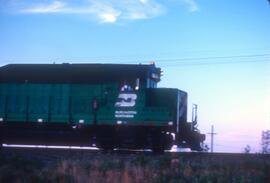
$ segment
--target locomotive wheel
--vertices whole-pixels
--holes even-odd
[[[155,154],[163,154],[164,152],[164,148],[160,147],[154,147],[153,149],[152,147],[152,152]]]
[[[151,149],[154,154],[163,154],[165,149],[165,135],[162,133],[158,131],[154,132],[151,136]]]
[[[113,152],[114,148],[114,143],[112,139],[103,138],[99,140],[101,141],[100,142],[98,148],[100,148],[103,153],[108,153]]]
[[[100,148],[103,153],[109,153],[113,152],[114,148],[113,144],[105,143],[104,144],[102,143],[99,148]]]
[[[113,151],[113,148],[109,148],[108,147],[104,148],[101,148],[101,152],[105,154],[109,154],[113,153],[114,149]]]

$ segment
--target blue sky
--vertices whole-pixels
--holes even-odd
[[[139,63],[147,63],[151,61],[156,61],[156,65],[162,67],[165,76],[159,86],[178,88],[189,92],[189,104],[197,103],[199,107],[199,127],[203,133],[210,131],[210,127],[213,123],[217,132],[215,150],[220,151],[241,152],[246,145],[250,144],[254,153],[259,149],[261,131],[270,128],[270,18],[270,4],[265,0],[222,0],[218,1],[206,0],[106,0],[15,0],[0,0],[0,64],[15,63],[60,63],[64,62]]]

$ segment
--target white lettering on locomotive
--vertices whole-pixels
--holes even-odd
[[[134,114],[135,115],[138,113],[135,111],[115,111],[115,117],[118,118],[134,118]]]
[[[133,93],[120,93],[118,96],[117,102],[115,103],[115,107],[121,107],[121,110],[119,110],[115,111],[115,117],[118,118],[134,118],[134,114],[135,116],[137,113],[136,111],[126,110],[124,108],[134,107],[136,104],[137,95]]]
[[[136,94],[124,93],[120,93],[118,97],[118,101],[115,103],[115,107],[134,107],[136,103],[137,96]]]

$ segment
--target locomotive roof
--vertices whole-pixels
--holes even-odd
[[[32,83],[94,83],[111,82],[120,81],[137,78],[141,78],[142,79],[148,77],[151,73],[155,73],[160,75],[160,68],[155,67],[155,65],[151,64],[148,65],[144,64],[86,64],[69,64],[63,63],[65,64],[10,64],[0,67],[0,82],[10,82],[23,83],[27,82]]]

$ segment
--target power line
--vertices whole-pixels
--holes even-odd
[[[216,62],[193,62],[189,63],[187,62],[183,63],[167,64],[164,66],[162,67],[167,67],[184,66],[200,66],[215,65],[219,65],[234,64],[238,64],[255,63],[261,63],[266,62],[264,63],[270,62],[270,58],[269,60],[250,60],[236,61],[232,61]]]
[[[177,58],[169,58],[155,59],[151,59],[154,60],[157,62],[173,62],[177,61],[177,62],[181,61],[185,61],[202,60],[213,60],[222,59],[239,58],[250,58],[263,57],[270,56],[270,54],[266,54],[268,53],[264,54],[256,54],[242,55],[238,55],[222,56],[218,56],[200,57],[195,57]],[[108,61],[110,60],[119,59],[119,60],[125,58],[120,56],[118,57],[102,57],[90,58],[92,61],[92,59]],[[140,60],[138,59],[128,59],[125,61],[122,62],[135,63],[139,62],[134,60]],[[150,60],[148,60],[141,60],[141,62],[146,62]],[[139,57],[141,57],[140,55]]]
[[[156,59],[142,60],[138,61],[132,60],[121,61],[117,63],[145,63],[150,61],[154,61],[160,64],[164,63],[169,64],[173,63],[186,64],[207,64],[211,62],[189,62],[191,61],[210,60],[220,60],[236,58],[251,58],[266,57],[270,56],[270,54],[251,54],[247,55],[240,55],[222,56],[203,57],[196,57],[178,58],[170,58]],[[237,61],[226,61],[224,62],[214,62],[218,64],[230,63],[234,63]],[[238,63],[243,62],[255,62],[253,61],[238,61]],[[270,61],[270,60],[267,60],[267,62]],[[264,60],[263,62],[265,62]],[[213,63],[212,61],[211,63]]]
[[[246,58],[263,57],[270,56],[270,54],[251,54],[249,55],[237,55],[227,56],[223,56],[207,57],[197,57],[189,58],[191,57],[187,58],[181,58],[165,59],[158,59],[155,61],[160,61],[160,62],[164,61],[168,62],[166,61],[182,61],[199,60],[213,60],[222,59],[239,58]]]
[[[218,60],[231,59],[236,58],[234,59],[245,58],[249,58],[270,57],[270,54],[251,54],[247,55],[237,55],[225,56],[205,57],[195,57],[181,58],[153,59],[157,64],[166,64],[165,68],[166,67],[175,66],[190,66],[207,65],[211,65],[230,64],[236,64],[253,63],[266,62],[270,62],[270,58],[269,60],[239,60],[235,61],[235,60],[212,62],[206,61],[209,60]],[[118,61],[117,63],[137,64],[140,63],[146,63],[152,60],[143,60],[137,61],[131,60],[127,60],[125,61]],[[205,60],[205,62],[195,62],[197,61],[203,61],[201,60]],[[190,62],[190,61],[194,61],[194,62]],[[106,61],[110,62],[109,60]]]
[[[203,57],[198,57],[178,58],[170,58],[142,60],[138,59],[136,60],[132,60],[128,59],[125,61],[120,61],[114,62],[113,59],[108,58],[103,61],[103,63],[119,63],[119,64],[123,63],[130,64],[147,63],[150,61],[154,60],[157,64],[166,64],[165,68],[166,67],[175,66],[192,66],[207,65],[211,65],[232,64],[236,64],[253,63],[270,62],[270,58],[268,59],[270,56],[270,54],[251,54],[247,55],[239,55],[223,56]],[[91,58],[87,61],[76,62],[72,61],[69,59],[60,59],[58,58],[54,60],[61,62],[80,63],[96,63],[100,59],[94,60]],[[264,56],[264,60],[237,60],[217,61],[208,61],[211,60],[216,60],[233,59],[246,58],[244,59],[251,58],[263,58]],[[16,63],[21,62],[32,62],[34,61],[26,60],[17,60]],[[14,61],[10,60],[11,64]],[[39,62],[36,59],[35,62]],[[197,61],[202,61],[200,62]]]

